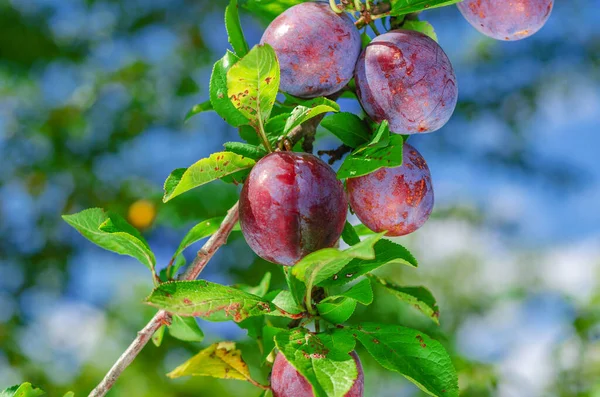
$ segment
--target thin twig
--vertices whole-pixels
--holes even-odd
[[[151,338],[153,334],[157,330],[164,324],[169,324],[171,315],[161,309],[138,334],[138,335],[123,354],[119,358],[103,379],[98,385],[89,395],[89,397],[101,397],[105,396],[114,384],[121,374],[132,362]],[[238,202],[229,211],[219,228],[203,246],[194,260],[180,279],[187,280],[195,280],[218,249],[226,243],[228,237],[239,218],[238,209]]]
[[[391,10],[391,3],[379,3],[370,9],[372,10],[368,10],[362,13],[363,14],[355,23],[356,27],[360,29],[369,24],[374,20],[382,18],[388,16]]]
[[[343,156],[345,154],[353,150],[352,149],[351,147],[344,144],[342,144],[342,145],[335,149],[331,150],[324,150],[318,151],[318,156],[326,155],[330,157],[328,161],[329,164],[331,165],[335,163],[335,161],[340,160]]]

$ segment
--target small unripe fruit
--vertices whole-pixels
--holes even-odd
[[[281,69],[280,89],[284,92],[298,97],[309,98],[333,94],[345,86],[351,79],[361,48],[360,34],[347,14],[335,14],[327,3],[306,2],[293,6],[277,17],[266,29],[261,40],[261,44],[267,43],[273,47],[278,57]]]
[[[403,154],[403,165],[395,168],[382,168],[370,174],[347,180],[347,189],[351,207],[363,224],[375,232],[388,231],[387,236],[402,236],[413,232],[422,226],[428,219],[432,211],[434,203],[434,196],[429,168],[420,153],[410,145],[404,143]]]
[[[358,98],[367,114],[376,122],[389,121],[390,131],[400,134],[428,133],[438,130],[449,120],[456,106],[458,93],[454,71],[448,58],[440,46],[431,38],[419,32],[407,30],[394,30],[376,37],[365,49],[358,60],[355,72],[355,78]]]
[[[291,266],[308,254],[323,248],[332,247],[340,237],[345,223],[347,208],[347,202],[342,185],[331,168],[317,157],[307,153],[277,152],[266,156],[255,165],[248,177],[241,192],[239,213],[242,231],[249,245],[257,255],[271,262]]]
[[[271,378],[271,386],[274,397],[314,397],[312,389],[309,383],[287,360],[281,353],[278,353],[274,363]],[[362,397],[364,390],[364,372],[360,360],[355,352],[350,352],[351,355],[355,361],[357,366],[358,376],[350,390],[345,395],[345,397]]]
[[[553,7],[554,0],[512,0],[508,1],[488,0],[466,0],[457,4],[459,9],[468,22],[479,31],[488,36],[498,40],[506,40],[511,41],[523,39],[532,35],[542,28],[548,19]]]

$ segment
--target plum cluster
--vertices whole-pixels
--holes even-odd
[[[456,77],[450,60],[435,40],[420,32],[402,29],[392,30],[375,38],[362,50],[361,38],[352,20],[345,14],[337,14],[325,2],[306,2],[290,8],[275,19],[264,32],[261,42],[269,44],[277,54],[281,70],[281,91],[302,98],[312,98],[333,94],[344,88],[354,77],[357,96],[366,114],[377,124],[387,120],[392,133],[409,135],[433,132],[445,126],[456,108],[458,93]],[[250,247],[263,259],[285,266],[293,266],[309,253],[335,245],[341,235],[346,219],[348,201],[361,222],[374,232],[386,232],[388,236],[401,236],[414,232],[428,220],[434,206],[434,196],[430,171],[424,158],[413,146],[404,143],[402,167],[382,168],[372,173],[347,180],[346,191],[331,168],[317,157],[307,153],[281,152],[271,153],[259,161],[251,171],[241,191],[239,215],[242,231]],[[487,35],[504,40],[515,40],[529,36],[541,28],[552,10],[553,0],[465,0],[457,6],[470,23]],[[272,379],[274,397],[308,397],[313,395],[309,384],[280,353],[275,360]],[[357,363],[359,376],[346,396],[363,396],[363,374],[358,357],[353,351],[352,356]]]

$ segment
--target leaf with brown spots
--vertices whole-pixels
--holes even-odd
[[[373,281],[384,287],[388,291],[403,301],[411,305],[434,321],[439,326],[439,309],[435,299],[429,290],[423,287],[405,287],[399,286],[375,275],[369,274],[369,278]]]
[[[234,342],[218,342],[201,351],[193,357],[166,375],[172,379],[187,376],[207,376],[224,379],[235,379],[248,381],[254,384],[257,383],[252,380],[249,369],[247,365],[242,358],[241,351],[237,349]]]
[[[195,281],[180,281],[165,283],[156,288],[146,300],[148,304],[176,315],[200,317],[212,321],[223,321],[232,320],[239,322],[249,317],[266,315],[280,316],[284,314],[273,304],[259,297],[237,289],[201,280]]]
[[[278,60],[273,48],[267,44],[256,46],[227,72],[227,91],[233,105],[249,120],[251,125],[257,129],[262,128],[269,118],[277,96],[280,80],[280,72]]]
[[[275,344],[279,350],[296,370],[306,378],[313,388],[313,396],[318,397],[343,397],[349,391],[358,375],[356,363],[348,353],[353,347],[352,343],[342,336],[340,331],[334,330],[328,331],[324,335],[326,342],[320,339],[320,335],[313,334],[304,328],[281,332],[275,335]]]
[[[169,176],[165,182],[164,187],[164,191],[163,202],[167,202],[177,196],[199,186],[243,170],[251,168],[255,165],[256,161],[252,159],[230,152],[218,152],[212,154],[207,158],[202,159],[186,169],[175,169]]]
[[[368,323],[364,323],[357,327],[348,328],[356,338],[376,360],[380,365],[389,370],[399,372],[425,392],[433,396],[444,397],[455,397],[459,396],[457,373],[447,352],[441,344],[419,331],[399,326]]]

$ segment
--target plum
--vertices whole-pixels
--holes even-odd
[[[495,39],[512,41],[522,39],[531,36],[543,27],[549,17],[553,7],[554,0],[514,0],[508,1],[486,0],[466,0],[457,4],[459,9],[468,22],[482,33]]]
[[[428,219],[432,211],[434,203],[434,197],[430,172],[425,160],[415,148],[408,144],[404,144],[403,151],[403,165],[395,168],[382,168],[370,174],[347,180],[347,189],[351,207],[363,224],[375,232],[388,231],[387,236],[402,236],[413,232],[422,226]]]
[[[330,95],[340,90],[351,80],[357,59],[361,50],[360,34],[347,14],[335,14],[327,3],[305,2],[290,8],[280,15],[268,26],[261,39],[261,44],[267,43],[273,47],[278,57],[281,70],[280,90],[297,97],[308,98]]]
[[[434,40],[419,32],[407,30],[395,30],[376,37],[364,50],[357,63],[355,74],[358,98],[367,114],[378,123],[388,119],[391,132],[402,134],[429,133],[439,129],[449,120],[455,108],[458,94],[455,74],[449,59],[441,48]]]
[[[319,158],[307,153],[275,152],[264,157],[252,169],[241,191],[239,212],[242,231],[249,245],[257,255],[269,261],[283,265],[292,266],[309,253],[323,248],[332,247],[340,237],[345,223],[347,208],[347,201],[343,187],[332,169]]]
[[[309,383],[289,362],[281,353],[278,353],[274,363],[271,375],[271,386],[274,397],[314,397],[312,389]],[[354,351],[350,353],[357,365],[358,376],[350,390],[346,393],[345,397],[362,397],[364,386],[364,372],[358,355]]]

